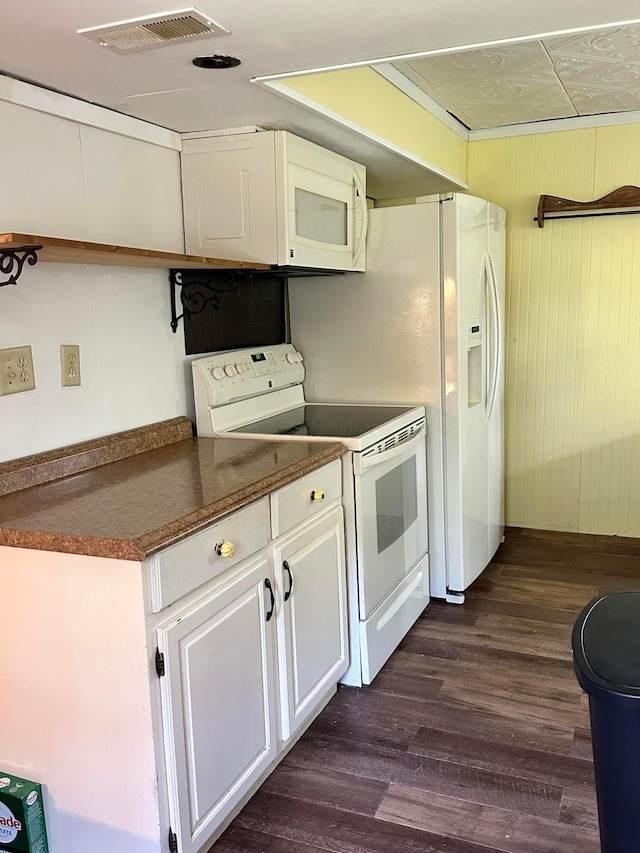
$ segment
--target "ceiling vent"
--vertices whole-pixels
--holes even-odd
[[[168,44],[212,36],[229,34],[230,30],[218,24],[192,7],[157,15],[146,16],[113,23],[101,26],[76,30],[80,34],[84,35],[101,45],[122,54],[143,50]]]

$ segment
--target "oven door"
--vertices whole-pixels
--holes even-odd
[[[425,432],[423,426],[420,431],[405,441],[385,451],[367,456],[359,453],[354,454],[356,538],[358,569],[360,620],[367,619],[370,615],[426,552],[428,544]]]

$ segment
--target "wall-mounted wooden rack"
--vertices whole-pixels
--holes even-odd
[[[268,270],[270,265],[226,259],[220,259],[138,248],[16,233],[2,233],[0,237],[0,274],[8,276],[8,280],[0,282],[0,286],[16,283],[25,262],[33,266],[38,260],[63,263],[109,265],[173,269],[199,269],[220,270],[231,269]]]
[[[579,217],[640,213],[640,188],[632,185],[626,185],[615,190],[599,199],[588,202],[582,202],[550,195],[541,195],[539,201],[537,215],[533,221],[537,221],[539,227],[543,229],[545,219],[558,218],[556,219]]]

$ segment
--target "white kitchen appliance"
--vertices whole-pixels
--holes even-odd
[[[198,436],[341,442],[349,449],[342,458],[343,494],[349,614],[350,667],[341,681],[351,685],[369,684],[429,602],[429,579],[425,434],[425,412],[422,406],[379,406],[306,403],[302,383],[305,373],[301,356],[291,344],[285,344],[263,349],[245,349],[212,355],[192,362]]]
[[[402,400],[425,405],[427,413],[427,457],[431,590],[432,596],[463,603],[465,590],[489,563],[502,538],[504,529],[504,466],[503,455],[505,211],[476,197],[459,194],[419,199],[418,204],[370,210],[367,274],[314,281],[300,278],[289,283],[291,339],[305,356],[306,373],[305,389],[309,399],[391,402]]]
[[[361,271],[365,270],[365,242],[367,222],[366,171],[364,166],[285,131],[261,131],[231,135],[190,134],[183,140],[182,161],[186,247],[189,253],[265,263],[282,267]]]

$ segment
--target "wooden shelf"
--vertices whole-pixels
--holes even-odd
[[[33,235],[14,233],[2,233],[0,237],[0,254],[6,250],[13,250],[41,246],[37,253],[39,260],[51,262],[176,269],[229,269],[266,270],[271,269],[269,265],[250,262],[205,257],[153,250]]]

